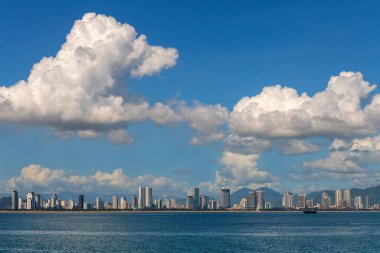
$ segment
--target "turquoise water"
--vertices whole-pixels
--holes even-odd
[[[294,252],[380,252],[380,213],[363,213],[321,212],[315,215],[295,212],[291,213],[160,213],[80,213],[69,212],[65,213],[0,213],[0,252],[160,252]]]

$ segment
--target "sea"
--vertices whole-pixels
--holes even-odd
[[[0,214],[0,252],[161,252],[313,252],[380,252],[380,212],[320,212],[316,214],[304,214],[300,212],[33,212],[29,213],[21,212],[5,212]]]

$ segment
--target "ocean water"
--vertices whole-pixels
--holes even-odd
[[[105,213],[89,212],[51,212],[49,213],[0,213],[0,252],[380,252],[380,213],[370,212],[322,212],[306,215],[300,212],[280,213],[225,213],[187,212],[165,213],[146,213],[110,212]]]

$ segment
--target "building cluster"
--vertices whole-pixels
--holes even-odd
[[[70,210],[84,210],[89,209],[89,203],[84,202],[84,195],[78,195],[78,200],[76,204],[72,199],[67,201],[58,199],[57,194],[52,194],[51,198],[46,199],[37,194],[33,192],[29,192],[24,200],[21,196],[19,196],[18,192],[14,190],[12,193],[12,198],[11,209],[14,210],[65,210],[63,209]]]
[[[219,201],[215,200],[212,199],[207,196],[203,195],[200,195],[200,193],[199,188],[195,187],[191,187],[187,193],[186,198],[186,203],[185,208],[191,210],[214,210],[227,209],[231,207],[230,198],[230,189],[224,188],[220,190],[220,197]]]
[[[321,203],[317,203],[314,205],[313,199],[307,199],[306,196],[301,194],[297,196],[297,202],[294,206],[294,194],[289,192],[284,192],[282,200],[282,206],[286,209],[294,209],[301,210],[311,208],[316,208],[320,210],[376,210],[380,209],[379,204],[372,204],[370,196],[365,196],[363,199],[362,196],[351,197],[351,190],[349,189],[341,190],[343,189],[335,189],[335,201],[334,204],[327,192],[322,192],[321,197]]]
[[[169,209],[183,209],[196,210],[200,209],[205,210],[209,209],[213,210],[220,209],[225,209],[230,207],[230,189],[221,189],[219,201],[213,200],[204,195],[199,196],[199,188],[191,187],[187,194],[186,203],[184,204],[178,202],[173,198],[163,198],[153,199],[153,189],[150,187],[139,187],[137,196],[133,194],[129,203],[126,197],[120,197],[117,195],[112,196],[112,202],[103,201],[100,197],[97,197],[94,203],[85,202],[85,199],[83,194],[78,195],[78,201],[76,202],[71,199],[67,201],[58,198],[57,194],[52,194],[51,198],[45,199],[39,194],[33,192],[29,192],[24,200],[16,190],[12,191],[12,200],[11,209],[14,210],[134,210]]]
[[[271,203],[266,201],[265,200],[265,191],[259,190],[255,190],[257,191],[250,191],[246,197],[242,198],[239,205],[234,205],[234,209],[243,210],[267,210],[271,209]]]
[[[353,199],[351,196],[351,190],[349,189],[341,190],[343,189],[335,189],[335,203],[333,204],[329,195],[325,192],[322,193],[322,203],[317,207],[322,210],[331,209],[344,210],[342,209],[353,210],[376,210],[380,209],[379,204],[372,204],[370,196],[355,196]]]
[[[172,198],[163,198],[153,199],[153,189],[150,187],[139,187],[137,196],[133,194],[129,203],[126,197],[115,195],[112,198],[112,202],[103,201],[100,197],[97,197],[95,203],[86,202],[83,194],[78,195],[77,203],[73,199],[65,200],[59,199],[56,193],[46,199],[33,192],[29,192],[24,199],[20,197],[17,191],[12,191],[12,202],[11,206],[12,210],[145,210],[165,209],[210,210],[273,210],[271,203],[265,200],[265,191],[259,190],[249,192],[240,202],[232,207],[230,201],[230,189],[224,188],[220,190],[219,200],[214,200],[205,195],[200,195],[200,190],[196,187],[192,187],[187,191],[185,203],[181,203]],[[312,208],[316,208],[320,210],[380,210],[379,204],[373,204],[369,195],[362,198],[362,196],[351,197],[351,190],[347,189],[345,190],[337,189],[335,192],[335,201],[334,204],[327,192],[323,192],[321,196],[321,203],[314,204],[313,199],[308,199],[304,194],[298,194],[296,204],[294,204],[295,200],[294,194],[290,192],[284,192],[282,199],[282,208],[289,210],[300,210]]]

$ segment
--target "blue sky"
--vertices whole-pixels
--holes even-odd
[[[177,50],[179,56],[175,64],[164,66],[153,75],[122,79],[112,93],[136,101],[147,101],[152,106],[158,102],[169,105],[182,101],[190,111],[195,107],[193,101],[199,101],[203,106],[219,104],[230,113],[242,97],[258,95],[264,87],[278,84],[296,89],[299,95],[305,92],[311,97],[317,92],[324,91],[331,76],[339,76],[342,71],[361,72],[363,79],[371,84],[379,83],[378,69],[380,5],[374,1],[359,3],[355,1],[230,1],[162,1],[73,1],[58,3],[46,1],[1,1],[0,6],[0,65],[1,69],[0,86],[12,87],[18,81],[27,79],[34,64],[39,62],[43,57],[56,56],[76,20],[80,20],[87,13],[92,12],[112,17],[122,24],[126,23],[134,27],[138,34],[146,34],[149,44]],[[343,162],[349,160],[355,163],[348,172],[339,165],[314,165],[307,167],[304,163],[326,158],[332,152],[330,147],[334,139],[342,139],[337,131],[320,131],[316,133],[298,133],[294,138],[287,135],[273,136],[255,129],[247,132],[238,127],[232,129],[227,122],[216,127],[224,132],[223,138],[198,145],[188,145],[189,140],[199,132],[186,120],[171,124],[158,125],[150,120],[122,123],[134,141],[128,144],[116,144],[105,137],[109,129],[102,131],[100,137],[88,139],[75,136],[62,138],[55,135],[49,120],[42,117],[37,125],[31,118],[14,120],[0,116],[0,178],[4,184],[3,189],[9,189],[9,180],[14,178],[12,186],[27,190],[40,187],[42,191],[57,191],[71,185],[65,181],[59,189],[55,188],[51,170],[63,170],[66,177],[77,175],[90,177],[98,171],[109,173],[120,167],[130,179],[149,174],[178,182],[180,186],[172,191],[180,191],[181,186],[200,185],[211,192],[222,185],[214,183],[216,171],[224,171],[224,185],[236,189],[240,187],[265,185],[281,190],[308,191],[321,188],[350,187],[377,184],[377,180],[369,182],[365,181],[369,177],[377,179],[377,160],[370,163],[358,162],[366,159],[352,154],[341,155]],[[223,140],[231,133],[239,136],[265,139],[271,143],[271,147],[264,151],[247,153],[235,158],[240,162],[245,159],[258,163],[247,168],[237,167],[222,159],[228,148]],[[301,154],[280,154],[279,147],[291,139],[306,141],[317,145],[319,149]],[[45,182],[53,182],[44,186],[35,177],[32,185],[25,184],[28,178],[19,171],[33,163],[49,170]],[[354,139],[374,138],[377,134],[377,124],[373,123],[374,127],[359,133],[346,122],[347,132],[343,139],[353,147]],[[308,177],[301,172],[303,166],[307,175],[311,169],[319,176],[306,180],[298,181],[288,175],[296,167],[300,176]],[[129,188],[108,181],[104,185],[104,191],[121,191],[132,192],[134,185]],[[248,173],[253,168],[252,183],[242,180],[236,171]],[[368,93],[361,101],[364,108],[378,91]],[[172,190],[159,184],[157,188],[166,193]],[[271,175],[256,175],[257,170],[269,172]],[[41,172],[38,168],[29,172],[37,174]],[[65,131],[77,131],[70,128],[64,127]],[[202,131],[202,137],[211,133]],[[260,155],[257,159],[247,155]]]

